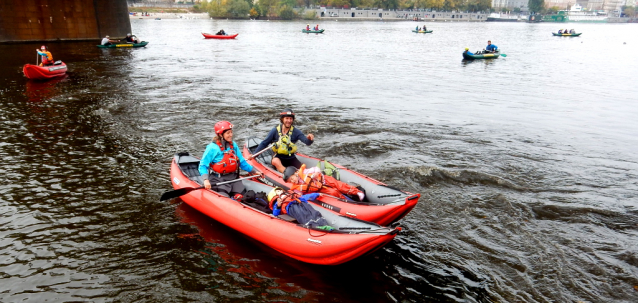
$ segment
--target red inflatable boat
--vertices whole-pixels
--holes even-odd
[[[396,189],[376,180],[348,169],[340,165],[331,163],[338,168],[340,181],[361,186],[365,189],[366,197],[363,202],[340,199],[332,196],[324,195],[316,202],[343,215],[387,226],[403,218],[415,207],[421,194],[413,194]],[[258,178],[263,182],[272,186],[279,186],[286,189],[290,188],[291,184],[283,182],[283,176],[270,163],[273,153],[270,149],[248,162],[265,175],[266,179]],[[253,137],[248,139],[243,151],[244,158],[259,151],[255,150],[261,141]],[[297,158],[308,167],[316,167],[321,160],[298,153],[296,153]]]
[[[25,64],[23,68],[23,72],[25,76],[29,79],[35,79],[33,80],[42,79],[47,79],[56,77],[61,76],[65,74],[67,70],[66,64],[61,61],[56,61],[55,65],[44,66]]]
[[[215,35],[206,33],[202,33],[203,36],[207,39],[234,39],[239,34],[231,35]]]
[[[299,224],[293,218],[286,215],[275,216],[261,211],[248,205],[221,195],[211,190],[197,189],[189,192],[181,197],[183,201],[204,214],[290,257],[304,262],[325,265],[334,265],[343,263],[363,255],[373,252],[392,240],[401,229],[395,228],[383,227],[377,224],[343,216],[314,204],[309,204],[323,215],[335,230],[329,232],[324,230],[315,229]],[[175,189],[202,187],[203,183],[198,171],[199,160],[185,153],[180,153],[173,158],[170,171],[171,181]],[[243,179],[244,186],[249,190],[267,193],[273,188],[263,183]]]

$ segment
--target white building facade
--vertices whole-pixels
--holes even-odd
[[[528,4],[528,0],[492,0],[492,7],[495,8],[507,8],[511,9],[518,8],[522,9],[523,11],[527,11]]]

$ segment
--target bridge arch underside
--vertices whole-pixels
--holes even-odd
[[[126,0],[2,0],[0,4],[0,42],[43,41],[70,40],[95,40],[108,35],[115,37],[124,37],[131,29]]]

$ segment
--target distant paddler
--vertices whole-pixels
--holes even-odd
[[[140,42],[139,38],[138,38],[130,33],[127,33],[126,37],[119,41],[123,41],[127,43],[138,43]]]
[[[464,54],[470,55],[474,55],[475,54],[471,52],[470,53],[469,48],[465,48]]]
[[[495,45],[493,43],[492,45],[490,40],[488,40],[487,43],[487,47],[485,48],[485,52],[488,53],[493,53],[498,51],[498,47]]]
[[[38,65],[41,66],[51,65],[54,63],[52,54],[49,52],[46,46],[42,45],[40,49],[36,49],[37,54],[42,57],[41,58],[41,63]]]
[[[102,39],[101,44],[102,45],[106,46],[111,45],[114,43],[118,43],[120,41],[116,40],[111,40],[108,34],[107,36],[106,34],[105,38]]]

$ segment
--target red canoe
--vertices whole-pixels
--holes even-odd
[[[323,194],[317,203],[343,215],[387,226],[405,217],[416,205],[421,194],[412,194],[389,186],[377,180],[350,170],[340,165],[331,163],[339,169],[340,181],[352,184],[362,185],[366,192],[366,197],[363,202],[359,202],[341,199]],[[270,163],[273,152],[267,151],[248,162],[265,175],[266,179],[258,178],[263,182],[270,185],[289,189],[292,184],[284,182],[282,175]],[[242,152],[245,158],[254,153],[261,140],[253,137],[248,139]],[[298,159],[308,167],[316,167],[320,159],[296,153]]]
[[[327,265],[336,265],[373,252],[382,247],[394,238],[401,228],[391,228],[343,216],[314,204],[310,204],[325,217],[335,229],[330,232],[307,227],[297,223],[293,218],[286,215],[275,216],[258,210],[250,206],[223,196],[211,190],[197,189],[180,197],[183,201],[204,214],[292,258],[309,263]],[[201,187],[203,183],[198,171],[199,159],[190,156],[186,153],[182,153],[175,156],[172,162],[170,171],[171,181],[175,189]],[[247,180],[242,180],[246,189],[258,192],[268,192],[273,188],[263,183]]]
[[[59,64],[52,65],[46,66],[42,66],[27,64],[24,65],[23,70],[24,75],[29,79],[45,79],[52,78],[64,75],[67,70],[66,64],[59,60]]]
[[[231,35],[215,35],[206,33],[202,33],[202,35],[207,39],[211,39],[209,38],[216,39],[233,39],[239,34]]]

